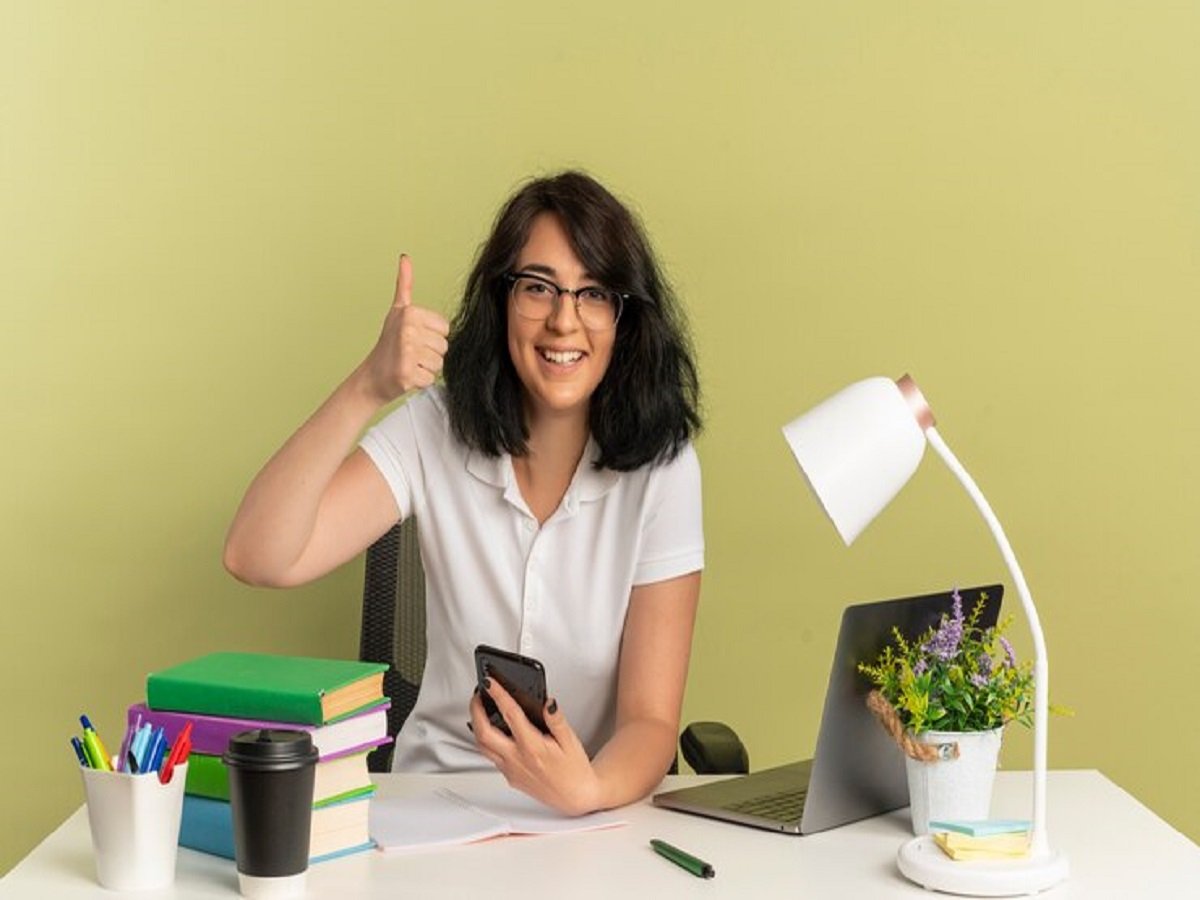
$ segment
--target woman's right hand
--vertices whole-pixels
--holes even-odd
[[[385,405],[411,391],[430,386],[441,371],[448,344],[449,323],[436,311],[414,305],[412,299],[413,272],[411,259],[403,254],[400,258],[394,299],[385,319],[379,339],[362,366],[367,390],[381,405]]]

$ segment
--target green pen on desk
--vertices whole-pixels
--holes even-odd
[[[656,853],[688,871],[695,876],[705,878],[715,878],[715,870],[713,866],[659,839],[651,839],[650,844]]]

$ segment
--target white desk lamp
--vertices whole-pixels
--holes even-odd
[[[809,484],[848,547],[914,474],[928,441],[968,492],[988,525],[1012,576],[1033,636],[1035,654],[1034,755],[1033,821],[1029,855],[1013,860],[955,862],[945,855],[928,834],[906,842],[898,852],[898,865],[903,875],[924,887],[952,893],[997,896],[1031,894],[1051,887],[1068,877],[1069,866],[1065,855],[1049,848],[1046,825],[1048,666],[1043,632],[1024,576],[1001,526],[979,488],[938,434],[931,410],[914,381],[907,375],[895,382],[879,376],[850,385],[784,427],[784,435]]]

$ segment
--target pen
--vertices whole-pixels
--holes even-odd
[[[144,760],[145,749],[149,741],[151,730],[149,723],[144,723],[138,730],[131,742],[131,746],[129,751],[134,757],[138,765],[140,771]]]
[[[164,762],[167,748],[167,743],[164,732],[159,738],[155,746],[154,751],[148,771],[155,772],[160,771],[161,766]]]
[[[697,877],[710,878],[715,877],[715,870],[712,865],[689,854],[659,839],[651,839],[650,844],[656,853],[688,871]]]
[[[86,733],[84,737],[80,742],[83,748],[88,767],[96,769],[100,768],[98,760],[99,751],[95,749],[94,743],[88,740]]]
[[[185,762],[190,751],[191,746],[190,735],[192,728],[192,722],[188,720],[177,737],[165,762],[159,771],[159,777],[160,783],[165,784],[169,783],[173,775],[174,767]]]
[[[143,772],[148,772],[153,770],[155,761],[160,745],[164,739],[164,733],[162,728],[158,727],[152,731],[139,759],[139,769]]]
[[[80,764],[84,767],[90,767],[89,761],[85,753],[83,745],[78,737],[72,736],[71,741],[72,746],[78,758]]]
[[[80,721],[84,729],[83,744],[93,765],[92,767],[105,771],[112,771],[112,765],[105,748],[87,716],[81,714]]]
[[[130,758],[129,753],[132,744],[132,740],[141,724],[141,715],[140,711],[137,715],[136,723],[132,722],[128,723],[122,742],[118,757],[119,763],[119,767],[124,770],[128,771],[127,760]]]

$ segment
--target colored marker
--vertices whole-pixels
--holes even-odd
[[[128,724],[124,734],[121,747],[118,758],[119,762],[119,768],[128,772],[128,761],[133,738],[141,724],[141,713],[139,712],[137,716],[137,720]]]
[[[190,736],[192,728],[192,722],[188,721],[184,726],[171,749],[166,761],[159,771],[159,777],[160,783],[165,784],[169,783],[173,775],[174,767],[185,762],[190,752],[191,745]]]
[[[139,758],[139,768],[141,772],[148,772],[154,769],[154,762],[159,751],[160,746],[164,739],[163,729],[159,727],[153,730]]]
[[[91,767],[82,743],[78,737],[72,736],[71,741],[72,746],[78,758],[80,764],[84,767]]]
[[[649,842],[656,853],[688,871],[695,876],[705,878],[715,878],[715,870],[712,865],[677,848],[659,839],[653,839]]]
[[[157,741],[148,771],[157,772],[160,770],[165,758],[167,749],[167,742],[165,737],[165,733],[162,733]]]
[[[144,723],[138,731],[133,740],[131,750],[135,757],[137,762],[139,771],[144,770],[146,761],[146,753],[151,737],[152,729],[149,723]]]
[[[105,748],[87,716],[81,714],[80,721],[84,728],[83,743],[93,767],[105,771],[112,771],[112,765]]]

